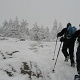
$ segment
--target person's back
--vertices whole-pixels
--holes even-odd
[[[72,25],[68,26],[66,34],[66,38],[70,39],[69,38],[77,31],[77,28],[74,26],[70,26]]]

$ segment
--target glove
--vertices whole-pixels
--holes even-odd
[[[63,39],[65,38],[61,37],[60,40],[60,42],[63,42]]]
[[[60,40],[60,42],[65,42],[67,39],[63,37],[61,37]]]

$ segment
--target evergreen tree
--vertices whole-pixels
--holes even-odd
[[[9,24],[6,20],[3,22],[2,34],[4,36],[6,36],[8,34],[8,30]]]
[[[46,41],[50,41],[50,34],[48,26],[45,30],[45,35]]]
[[[37,21],[34,25],[34,26],[30,31],[30,36],[32,40],[34,40],[38,41],[39,39],[38,33],[39,31],[39,26],[37,25]]]
[[[27,28],[28,24],[26,21],[26,20],[23,19],[20,26],[20,32],[24,39],[25,38],[29,35],[29,29]]]
[[[54,25],[51,32],[51,36],[52,40],[56,40],[55,39],[57,35],[57,21],[55,19],[54,24]]]
[[[59,23],[59,28],[58,26],[57,33],[59,33],[62,29],[62,25],[63,24]]]
[[[3,23],[3,27],[4,27],[8,26],[8,22],[5,20]]]
[[[45,29],[43,28],[43,24],[39,29],[38,34],[39,40],[44,40],[45,38]]]

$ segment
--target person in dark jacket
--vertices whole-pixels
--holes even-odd
[[[72,36],[70,40],[71,42],[73,39],[77,39],[78,43],[79,43],[77,48],[76,57],[77,69],[78,74],[80,75],[80,29],[76,31]],[[80,26],[80,25],[79,24],[79,26]]]
[[[71,23],[68,23],[66,28],[63,28],[62,31],[57,34],[57,37],[64,36],[60,38],[60,41],[63,42],[62,51],[65,58],[66,63],[70,57],[71,67],[73,67],[75,66],[74,55],[74,48],[75,40],[74,38],[71,42],[69,39],[70,39],[67,35],[67,30],[69,26],[72,26]],[[68,50],[68,51],[67,52],[67,50]]]

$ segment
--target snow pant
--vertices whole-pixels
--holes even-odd
[[[78,74],[80,74],[80,42],[79,45],[77,49],[76,56],[77,70]]]
[[[71,56],[70,57],[71,64],[74,63],[74,45],[75,41],[72,42],[67,41],[63,42],[63,44],[62,51],[66,59],[67,56]],[[67,51],[68,50],[70,51]]]

